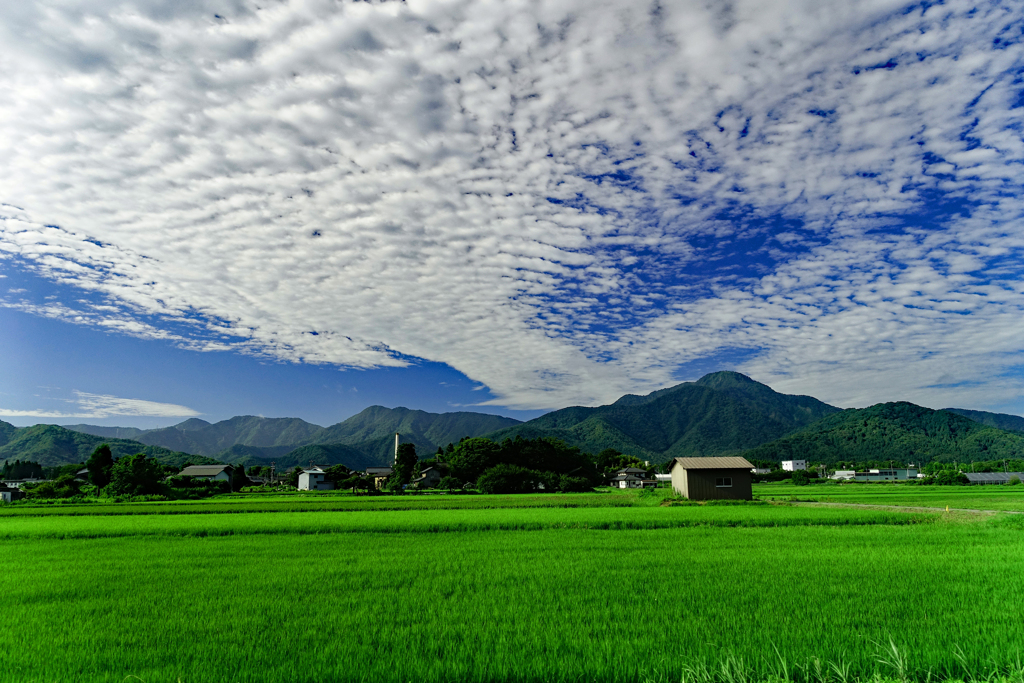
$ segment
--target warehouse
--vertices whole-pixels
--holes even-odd
[[[691,500],[704,500],[727,499],[752,500],[751,470],[753,466],[743,457],[703,457],[701,458],[675,458],[670,469],[673,490]]]

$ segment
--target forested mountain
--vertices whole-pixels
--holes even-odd
[[[880,404],[863,409],[849,409],[827,417],[793,434],[744,452],[745,458],[775,461],[797,459],[827,463],[893,460],[898,463],[959,462],[1024,457],[1024,436],[985,425],[951,412],[934,410],[904,402]]]
[[[610,447],[657,463],[679,456],[710,456],[744,450],[781,437],[840,410],[811,397],[780,394],[740,373],[724,371],[709,374],[694,382],[685,383],[644,396],[628,395],[609,405],[594,408],[574,407],[556,411],[522,424],[487,436],[493,440],[521,435],[527,439],[550,435],[593,454]]]
[[[83,424],[78,424],[74,425],[63,425],[64,428],[73,431],[89,434],[103,438],[112,438],[134,440],[146,430],[132,427],[112,427]]]
[[[439,448],[467,436],[476,436],[521,423],[515,419],[482,413],[460,412],[438,414],[404,408],[391,409],[380,406],[372,406],[347,420],[326,428],[295,418],[269,418],[241,416],[215,423],[193,418],[172,427],[150,430],[135,430],[134,439],[142,443],[171,450],[208,456],[223,462],[262,464],[273,460],[284,466],[312,461],[324,465],[343,463],[350,466],[383,465],[393,460],[395,432],[399,433],[403,442],[413,443],[422,457],[428,457]],[[114,435],[127,428],[74,425],[73,429],[86,434]]]
[[[983,411],[955,408],[948,408],[944,411],[954,413],[968,418],[976,422],[992,427],[1009,431],[1024,432],[1024,417],[1008,414],[995,413]]]
[[[294,448],[312,442],[316,434],[323,431],[322,427],[304,421],[298,418],[266,418],[254,416],[239,416],[212,424],[194,418],[176,426],[144,432],[135,438],[143,443],[214,457],[235,445],[250,446],[263,448],[286,447]]]
[[[33,461],[48,467],[66,464],[84,462],[100,443],[108,443],[115,458],[143,452],[166,464],[179,465],[188,460],[198,464],[212,460],[124,439],[110,439],[74,431],[55,425],[38,425],[19,429],[0,421],[0,434],[11,434],[0,449],[0,461]]]

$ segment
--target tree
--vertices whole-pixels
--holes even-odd
[[[438,485],[438,488],[445,489],[450,493],[457,489],[461,489],[463,485],[461,481],[455,477],[451,476],[446,476],[441,479]]]
[[[120,458],[114,462],[111,472],[111,480],[106,490],[116,495],[122,495],[135,496],[159,493],[161,488],[161,480],[163,473],[163,467],[159,462],[143,453],[138,453],[133,455]]]
[[[237,465],[233,467],[231,474],[231,487],[232,491],[236,492],[247,486],[251,485],[251,482],[246,475],[244,465]]]
[[[802,470],[797,470],[792,473],[791,477],[793,485],[802,486],[810,484],[810,478],[807,472]]]
[[[411,443],[401,443],[398,448],[392,473],[389,477],[386,487],[389,491],[401,491],[411,481],[418,459],[416,454],[415,445]]]
[[[496,494],[501,493],[524,493],[536,491],[543,478],[543,473],[516,465],[505,463],[501,463],[485,471],[478,479],[476,487],[484,493]]]
[[[114,460],[109,445],[104,443],[96,447],[85,464],[88,469],[88,476],[91,483],[101,489],[105,487],[110,483],[111,477],[111,471],[114,464]]]

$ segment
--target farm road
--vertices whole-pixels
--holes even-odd
[[[799,506],[818,507],[849,507],[865,509],[890,510],[916,512],[947,512],[945,507],[929,507],[915,506],[848,503],[809,501],[796,501],[792,503]],[[958,512],[963,513],[990,514],[1024,514],[1024,511],[956,508],[950,507],[948,513]]]

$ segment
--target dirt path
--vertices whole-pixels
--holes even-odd
[[[819,502],[795,502],[791,503],[799,506],[820,507],[847,507],[867,509],[892,510],[897,511],[928,512],[955,513],[953,512],[983,514],[1024,514],[1024,511],[953,508],[931,507],[896,505],[888,505],[832,502]]]

